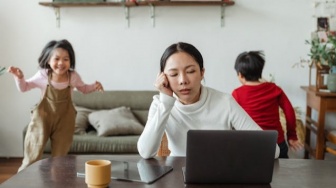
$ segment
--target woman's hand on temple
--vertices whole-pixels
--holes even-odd
[[[170,96],[173,96],[173,92],[169,85],[168,79],[167,79],[166,75],[162,72],[160,73],[158,73],[156,80],[154,85],[160,92]]]

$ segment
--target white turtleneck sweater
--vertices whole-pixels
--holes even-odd
[[[171,157],[172,156],[186,156],[186,147],[187,133],[189,129],[208,130],[262,130],[242,108],[238,104],[231,95],[203,86],[202,87],[200,98],[198,102],[188,105],[184,105],[173,97],[160,93],[160,95],[155,95],[149,111],[148,119],[144,130],[139,139],[137,145],[139,153],[143,158],[150,158],[156,156],[164,132],[166,132]],[[276,149],[275,158],[278,158],[279,154],[279,149],[276,144]]]

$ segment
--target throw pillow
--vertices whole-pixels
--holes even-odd
[[[109,110],[101,110],[90,113],[88,117],[89,117],[89,121],[92,126],[97,130],[97,135],[100,136],[124,135],[140,135],[144,129],[143,125],[139,122],[133,114],[130,108],[122,106],[123,107],[116,108]]]
[[[88,120],[88,116],[91,112],[95,111],[94,110],[79,106],[75,106],[76,112],[77,110],[75,125],[75,130],[74,134],[80,134],[78,135],[86,134],[86,130],[89,126],[90,124]]]

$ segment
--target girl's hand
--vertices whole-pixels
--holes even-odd
[[[173,96],[173,92],[169,85],[168,79],[167,79],[166,75],[162,72],[160,73],[158,73],[156,80],[154,85],[160,92],[170,96]]]
[[[22,79],[24,76],[22,72],[19,68],[11,66],[8,68],[8,72],[12,74],[18,79]]]
[[[303,148],[303,144],[298,140],[289,140],[288,143],[289,143],[289,147],[293,150],[296,151]]]
[[[104,90],[102,84],[100,82],[96,81],[95,84],[95,90],[97,91],[104,92]]]

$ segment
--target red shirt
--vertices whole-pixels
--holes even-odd
[[[287,131],[287,139],[297,140],[296,129],[296,121],[295,112],[289,100],[286,95],[280,87],[273,83],[266,82],[259,85],[244,85],[236,89],[231,93],[236,100],[242,107],[261,128],[265,130],[278,130],[278,143],[285,141],[284,132],[281,125],[280,121],[279,112],[279,107],[282,109],[285,115]]]

